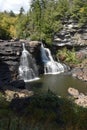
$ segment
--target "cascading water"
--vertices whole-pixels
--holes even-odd
[[[44,48],[43,43],[41,46],[41,55],[42,61],[44,64],[44,73],[47,74],[58,74],[64,72],[64,66],[60,63],[53,60],[50,50],[48,48]]]
[[[22,45],[23,47],[22,56],[21,54],[20,60],[19,73],[19,77],[25,81],[26,82],[33,81],[39,79],[38,77],[38,73],[36,65],[33,59],[28,51],[26,50],[24,42]]]

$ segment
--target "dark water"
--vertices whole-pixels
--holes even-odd
[[[47,91],[49,89],[53,92],[60,96],[64,96],[62,97],[68,96],[68,92],[67,91],[69,87],[71,87],[75,88],[79,90],[79,92],[81,92],[85,94],[87,93],[87,82],[84,82],[75,78],[74,79],[71,75],[65,74],[59,74],[57,75],[44,75],[40,77],[40,80],[32,82],[26,83],[26,85],[27,89],[31,89],[32,90],[36,93],[39,93]]]

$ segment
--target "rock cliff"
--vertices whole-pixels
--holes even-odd
[[[32,55],[33,59],[34,57],[37,63],[38,64],[40,60],[40,58],[38,53],[40,53],[38,49],[40,45],[40,42],[35,41],[31,42],[23,40],[24,41],[19,40],[21,41],[0,41],[0,80],[1,84],[3,82],[7,84],[8,83],[13,80],[17,80],[18,78],[18,69],[20,61],[20,57],[22,50],[22,43],[24,42],[27,49]]]
[[[2,77],[2,82],[5,78],[6,82],[7,80],[10,81],[12,79],[16,79],[17,75],[17,71],[19,63],[19,60],[21,52],[21,42],[13,42],[3,41],[1,42],[0,43],[0,69],[1,67],[0,72],[0,80]]]
[[[85,25],[81,27],[78,25],[77,21],[70,20],[66,20],[62,22],[63,26],[62,30],[55,34],[54,36],[54,40],[53,44],[57,46],[61,46],[59,47],[64,46],[86,46],[87,44],[87,25]]]

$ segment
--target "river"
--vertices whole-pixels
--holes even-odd
[[[40,79],[36,81],[32,82],[26,83],[26,88],[30,90],[30,89],[34,91],[35,93],[39,93],[48,91],[49,89],[56,94],[60,96],[64,97],[68,96],[68,91],[67,91],[69,87],[71,87],[75,88],[79,90],[79,92],[81,92],[85,94],[87,94],[87,82],[84,82],[78,79],[72,77],[70,74],[62,73],[63,74],[51,75],[44,75],[40,76]]]

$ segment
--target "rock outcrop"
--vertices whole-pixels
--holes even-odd
[[[73,77],[80,79],[84,81],[87,81],[87,49],[85,48],[83,49],[79,50],[81,51],[76,52],[77,59],[79,59],[80,63],[75,67],[73,68],[71,72]]]
[[[38,55],[39,50],[38,49],[41,43],[37,41],[30,42],[25,40],[15,41],[2,41],[1,39],[0,44],[0,81],[7,82],[8,82],[12,80],[17,80],[18,78],[18,69],[20,61],[20,57],[22,50],[22,44],[24,41],[26,48],[27,46],[27,49],[32,55],[35,59],[38,64],[40,60],[40,54]]]
[[[79,95],[79,91],[76,89],[70,87],[68,90],[68,93],[74,97],[77,98]]]
[[[18,90],[14,89],[16,90],[5,90],[5,92],[4,93],[6,94],[4,94],[5,98],[7,101],[11,101],[12,99],[19,98],[27,98],[33,95],[33,92],[32,91],[24,90],[20,90],[16,89]]]
[[[83,68],[79,67],[81,68],[76,68],[72,70],[72,76],[81,80],[86,81],[87,81],[87,68],[85,67]]]
[[[64,21],[63,22],[63,29],[59,32],[55,34],[57,35],[54,35],[54,40],[53,44],[60,47],[65,46],[86,46],[87,44],[87,25],[80,27],[79,26],[77,22],[77,21],[70,20],[66,20]]]
[[[4,42],[0,42],[0,66],[1,70],[0,68],[0,74],[2,75],[2,82],[4,79],[3,78],[8,78],[8,80],[11,80],[11,78],[15,80],[17,77],[17,72],[19,64],[19,62],[21,51],[21,42],[17,41],[18,42],[14,42],[2,41]],[[1,77],[0,75],[0,79]]]
[[[87,95],[82,94],[84,93],[78,93],[80,92],[76,89],[74,88],[70,88],[69,87],[68,92],[74,99],[74,102],[78,105],[82,107],[86,107],[87,109]]]

